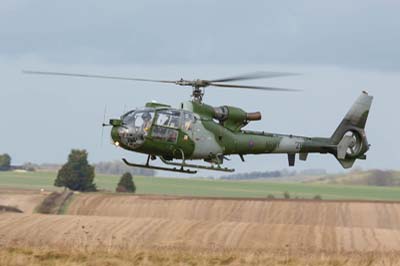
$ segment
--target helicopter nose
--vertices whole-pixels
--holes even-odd
[[[119,146],[121,142],[121,138],[119,134],[119,126],[113,126],[111,130],[111,137],[113,141],[114,145]]]

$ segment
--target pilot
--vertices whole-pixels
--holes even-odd
[[[151,124],[152,117],[150,113],[151,112],[145,112],[142,114],[143,124],[143,130],[147,133],[150,128]]]
[[[192,129],[192,120],[190,116],[191,115],[185,114],[184,117],[184,129],[187,131]]]
[[[187,131],[191,130],[192,126],[191,120],[186,120],[184,124],[184,129]]]

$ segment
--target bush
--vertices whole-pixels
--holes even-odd
[[[267,199],[275,199],[275,196],[272,194],[268,194],[267,197]]]
[[[36,171],[36,166],[32,163],[29,162],[25,163],[22,167],[23,169],[29,172],[33,172]]]
[[[63,165],[61,169],[58,171],[58,175],[53,185],[61,187],[63,186],[76,191],[96,191],[96,186],[93,182],[95,174],[94,173],[94,167],[89,164],[87,158],[88,154],[87,154],[86,150],[72,150],[69,155],[67,163]]]
[[[23,213],[23,211],[22,211],[15,206],[8,206],[0,205],[0,213],[3,212],[10,212]]]
[[[136,191],[136,187],[133,181],[133,178],[131,174],[132,173],[126,172],[121,177],[116,189],[116,192],[129,192],[133,193]]]
[[[62,214],[62,210],[73,195],[73,192],[66,190],[62,192],[53,192],[44,199],[41,204],[37,207],[36,211],[37,213],[46,214]]]
[[[290,199],[290,195],[289,192],[285,191],[283,195],[285,199]]]
[[[320,195],[316,195],[312,198],[315,200],[322,200],[322,197]]]

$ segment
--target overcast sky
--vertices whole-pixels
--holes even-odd
[[[123,155],[139,162],[145,158],[111,147],[106,136],[101,147],[101,128],[104,106],[108,106],[108,116],[118,116],[125,110],[154,99],[176,105],[189,98],[190,90],[155,84],[142,84],[119,81],[89,80],[55,77],[38,77],[22,75],[21,69],[32,69],[107,74],[154,78],[214,78],[260,70],[300,72],[301,76],[256,81],[252,84],[280,86],[304,89],[303,93],[292,94],[218,90],[207,90],[206,101],[214,105],[230,104],[239,106],[250,111],[261,110],[264,119],[247,127],[267,131],[329,137],[344,114],[361,91],[366,89],[375,97],[367,129],[368,139],[372,145],[367,161],[356,164],[364,168],[399,168],[399,124],[397,117],[400,113],[398,105],[400,77],[400,0],[324,1],[168,1],[64,1],[2,0],[0,6],[0,118],[0,152],[9,152],[16,162],[64,162],[71,148],[87,148],[92,161],[120,159]],[[282,155],[250,157],[245,165],[235,159],[227,164],[237,166],[239,171],[278,169],[285,168],[288,160]],[[340,171],[340,165],[330,156],[314,155],[306,163],[300,162],[297,169],[312,168],[325,168],[331,171]]]

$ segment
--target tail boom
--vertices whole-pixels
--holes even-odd
[[[333,134],[330,138],[315,138],[300,136],[277,134],[249,131],[243,131],[245,134],[237,146],[242,148],[236,153],[243,154],[275,153],[288,154],[289,165],[293,166],[296,152],[300,154],[299,159],[305,161],[307,158],[308,153],[329,153],[335,156],[341,165],[345,168],[349,168],[353,166],[354,162],[358,159],[367,159],[365,154],[369,149],[369,145],[366,137],[365,128],[366,123],[373,97],[363,92],[358,98],[347,113]]]

